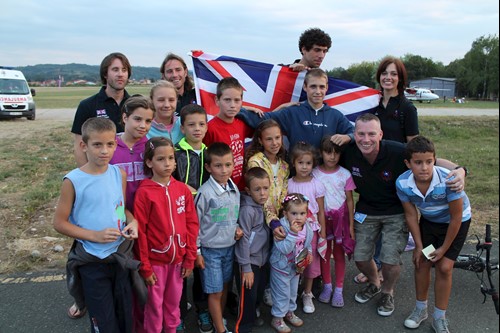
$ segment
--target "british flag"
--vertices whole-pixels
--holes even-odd
[[[243,105],[256,107],[266,112],[273,110],[283,103],[301,101],[307,99],[302,89],[306,72],[294,72],[286,66],[275,65],[244,59],[227,56],[220,56],[194,50],[190,55],[193,61],[195,88],[198,102],[206,109],[208,114],[214,115],[218,113],[218,108],[215,103],[216,87],[218,82],[225,77],[235,77],[243,87]],[[354,121],[359,114],[372,111],[379,104],[379,91],[347,81],[329,77],[329,87],[324,102],[340,111],[350,120]]]

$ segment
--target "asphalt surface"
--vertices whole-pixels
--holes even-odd
[[[9,276],[0,276],[0,333],[44,332],[66,333],[89,332],[89,316],[76,320],[69,319],[65,312],[72,301],[67,291],[63,272],[49,272],[37,274],[28,274]],[[350,261],[347,265],[344,289],[345,307],[340,309],[315,301],[316,313],[307,315],[302,312],[300,303],[296,314],[304,320],[304,326],[293,330],[295,332],[315,332],[319,333],[336,332],[410,332],[415,330],[406,329],[403,324],[405,319],[414,307],[413,271],[411,261],[411,252],[405,252],[403,256],[403,270],[396,291],[395,297],[396,311],[389,317],[380,317],[376,311],[376,300],[363,304],[355,303],[354,294],[360,287],[351,280],[358,273],[354,263]],[[456,269],[453,273],[453,289],[447,314],[452,332],[499,332],[499,322],[490,297],[483,305],[483,297],[480,291],[480,283],[475,273]],[[274,332],[269,323],[271,318],[269,306],[262,306],[262,315],[265,321],[264,326],[254,329],[254,333]],[[198,333],[195,311],[188,312],[186,332]],[[429,318],[418,328],[418,332],[432,332],[431,322]],[[475,253],[473,244],[466,244],[462,252]],[[498,258],[498,242],[494,241],[492,257]],[[234,316],[226,312],[230,329],[234,324]],[[429,301],[430,309],[433,309],[433,293],[431,289]],[[498,275],[494,275],[494,280],[498,289]]]

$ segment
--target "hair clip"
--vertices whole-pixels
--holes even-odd
[[[155,147],[154,146],[152,142],[150,140],[149,144],[151,149],[154,150]]]
[[[297,200],[301,200],[300,196],[293,194],[292,195],[288,195],[284,197],[283,203],[286,203],[290,201]],[[302,195],[303,200],[309,202],[309,201],[306,196]]]

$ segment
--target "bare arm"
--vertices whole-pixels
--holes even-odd
[[[423,245],[421,240],[421,236],[418,221],[418,212],[414,204],[407,202],[402,202],[402,204],[404,211],[406,222],[415,242],[415,248],[413,252],[413,257],[412,259],[413,263],[418,270],[419,266],[423,259],[422,248],[423,250]]]
[[[74,134],[74,155],[76,163],[77,163],[77,167],[81,167],[82,166],[88,162],[86,155],[81,146],[82,138],[82,136],[78,134]]]
[[[128,239],[137,239],[138,237],[138,223],[131,212],[127,209],[125,209],[126,218],[127,224],[123,229],[122,232],[122,236]],[[126,202],[126,193],[127,179],[127,175],[125,171],[121,169],[120,170],[122,178],[122,187],[124,202]]]
[[[348,209],[351,238],[355,240],[354,221],[354,203],[353,192],[354,191],[350,190],[349,191],[345,191],[346,197],[346,201]]]
[[[433,256],[432,262],[436,262],[440,260],[448,250],[455,238],[458,233],[461,226],[462,220],[462,211],[463,199],[461,198],[456,200],[449,202],[449,209],[451,217],[449,225],[446,234],[445,239],[442,245],[432,253],[429,255]]]

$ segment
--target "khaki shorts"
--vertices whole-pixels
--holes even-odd
[[[354,256],[354,261],[367,261],[372,260],[375,250],[375,244],[380,234],[382,238],[382,245],[380,255],[380,262],[392,265],[402,265],[401,254],[403,253],[408,241],[408,228],[405,219],[404,214],[397,214],[395,215],[386,215],[378,216],[370,215],[366,217],[363,223],[354,222],[356,241]]]

